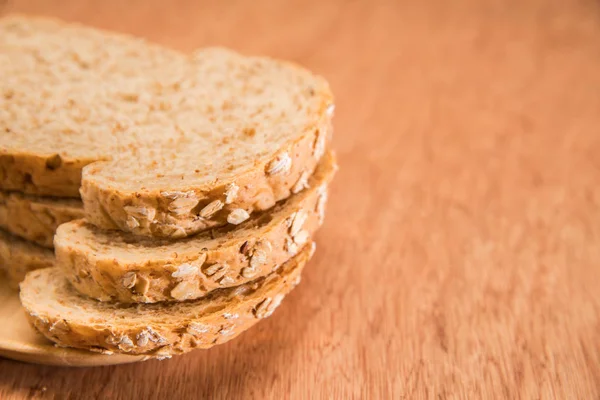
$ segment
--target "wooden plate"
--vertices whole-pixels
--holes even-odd
[[[115,355],[106,355],[74,349],[57,347],[51,342],[30,327],[20,303],[17,292],[11,289],[0,279],[0,321],[2,325],[0,329],[0,356],[20,361],[41,364],[63,366],[96,366],[129,363],[149,359],[149,357],[143,356]]]

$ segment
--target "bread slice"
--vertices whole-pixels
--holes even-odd
[[[271,274],[240,286],[216,291],[204,298],[192,301],[172,303],[140,304],[126,307],[117,303],[98,302],[80,295],[69,285],[58,267],[30,272],[21,286],[21,301],[33,326],[46,337],[59,345],[92,350],[137,354],[147,354],[163,357],[186,352],[196,348],[207,348],[230,340],[263,318],[270,316],[286,294],[299,283],[301,270],[311,256],[311,246],[307,245],[295,256]]]
[[[323,79],[295,65],[267,58],[242,56],[234,52],[218,48],[204,49],[187,56],[127,37],[63,23],[14,18],[0,23],[0,74],[11,78],[0,82],[4,96],[0,96],[0,131],[4,132],[0,141],[0,188],[76,196],[79,183],[75,178],[83,169],[81,192],[89,222],[103,228],[129,231],[138,235],[179,238],[213,227],[243,222],[253,211],[267,209],[286,197],[311,174],[324,152],[331,128],[333,101],[328,85]]]
[[[181,57],[179,53],[146,42],[140,39],[111,33],[46,18],[10,15],[0,18],[0,95],[0,188],[40,195],[78,197],[81,183],[81,169],[93,161],[109,159],[119,144],[136,143],[136,137],[121,129],[131,108],[126,100],[128,91],[135,86],[134,79],[140,72],[156,68],[170,58],[177,59]],[[122,82],[121,95],[117,93],[115,80],[128,80],[132,82]]]
[[[54,266],[55,262],[54,254],[51,250],[41,247],[0,230],[0,271],[3,272],[10,287],[17,289],[20,282],[24,279],[27,272],[42,268],[46,268]]]
[[[10,233],[47,248],[53,248],[53,239],[57,228],[60,224],[84,217],[82,201],[76,199],[45,197],[26,195],[16,192],[0,192],[0,227]]]
[[[331,129],[329,108],[332,100],[326,83],[305,71],[293,66],[263,58],[248,58],[220,48],[198,51],[189,61],[190,69],[178,79],[189,88],[185,92],[185,101],[181,100],[182,93],[177,91],[163,95],[166,101],[178,103],[168,120],[161,122],[160,134],[129,154],[109,162],[94,163],[83,169],[81,193],[88,220],[101,228],[127,231],[144,236],[180,238],[211,228],[228,224],[236,225],[244,221],[253,211],[269,209],[278,201],[284,199],[313,172],[325,149]],[[144,136],[152,138],[152,130]]]
[[[324,156],[314,175],[306,183],[307,188],[278,204],[272,209],[249,219],[235,229],[225,227],[175,241],[136,237],[131,234],[118,231],[105,231],[81,220],[70,222],[59,227],[55,240],[58,265],[65,270],[67,278],[79,293],[104,301],[135,302],[152,303],[162,301],[187,300],[200,297],[213,290],[224,287],[236,286],[269,273],[296,253],[298,249],[311,238],[322,222],[324,216],[327,190],[327,185],[334,176],[336,164],[332,153]]]

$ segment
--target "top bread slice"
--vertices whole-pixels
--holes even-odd
[[[81,194],[89,221],[102,228],[123,230],[146,236],[183,237],[211,227],[242,222],[254,211],[267,209],[288,196],[309,177],[323,153],[330,133],[333,99],[327,83],[321,78],[297,66],[267,58],[242,56],[234,52],[218,48],[204,49],[185,55],[125,36],[49,20],[10,17],[0,20],[0,73],[3,77],[0,87],[0,188],[53,195],[77,196],[82,172]]]

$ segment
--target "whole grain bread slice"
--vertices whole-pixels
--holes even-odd
[[[125,36],[53,21],[11,17],[0,20],[0,75],[8,77],[0,82],[0,154],[0,188],[56,195],[77,196],[82,172],[81,193],[89,221],[102,228],[130,231],[138,235],[179,238],[216,226],[241,223],[254,211],[267,209],[286,197],[313,172],[325,149],[330,132],[333,101],[328,85],[323,79],[295,65],[262,57],[246,57],[225,49],[211,48],[184,55]]]
[[[323,221],[327,196],[327,186],[335,174],[336,166],[334,155],[329,152],[322,160],[314,175],[305,182],[299,192],[278,204],[272,209],[252,217],[234,229],[224,227],[175,241],[163,239],[137,237],[129,233],[102,230],[82,220],[74,221],[60,226],[55,239],[57,262],[75,289],[83,294],[102,301],[137,302],[148,303],[199,298],[218,288],[236,286],[269,273],[296,253],[314,234]]]
[[[21,239],[6,232],[0,230],[0,271],[3,272],[10,287],[17,289],[19,284],[25,277],[28,272],[38,269],[51,267],[55,265],[54,253],[50,250],[39,246]]]
[[[25,195],[18,192],[6,192],[0,191],[0,227],[12,234],[47,248],[53,248],[54,235],[59,225],[77,219],[85,217],[81,200],[67,198],[42,197],[31,195]]]
[[[302,269],[311,256],[309,245],[271,274],[240,286],[216,291],[204,298],[192,301],[172,303],[140,304],[127,307],[117,303],[98,302],[80,295],[68,284],[59,268],[51,268],[30,272],[21,286],[21,301],[33,326],[46,337],[59,345],[104,352],[114,352],[134,354],[147,354],[163,357],[186,352],[196,348],[208,348],[232,339],[262,319],[271,315],[285,296],[299,283]]]
[[[136,85],[132,82],[141,71],[156,69],[168,58],[179,59],[181,54],[139,39],[46,18],[15,15],[0,17],[0,133],[0,189],[52,196],[79,197],[82,168],[91,162],[110,159],[119,144],[135,143],[137,138],[120,128],[128,120],[124,117],[131,108],[127,106],[127,92]],[[121,96],[116,91],[117,80],[123,81],[130,79],[132,83],[122,82]]]

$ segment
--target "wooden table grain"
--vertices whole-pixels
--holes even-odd
[[[600,398],[600,3],[594,0],[452,1],[299,1],[184,1],[59,0],[3,1],[2,12],[15,11],[55,16],[141,36],[186,51],[199,46],[224,45],[249,54],[266,54],[299,62],[329,79],[336,96],[335,138],[341,169],[332,187],[326,224],[318,236],[319,248],[300,285],[271,318],[229,344],[165,361],[89,369],[52,368],[0,360],[0,398],[139,399],[249,398],[264,399],[453,399],[457,398],[590,399]]]

